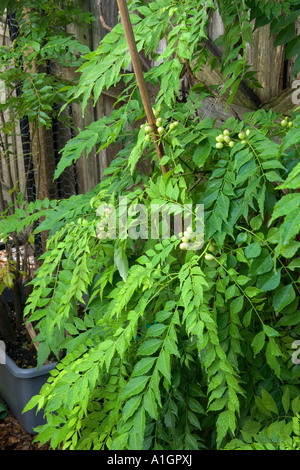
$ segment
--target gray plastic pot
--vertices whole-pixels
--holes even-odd
[[[24,413],[23,410],[26,405],[33,396],[38,394],[41,388],[48,378],[51,370],[52,370],[56,367],[56,363],[49,364],[41,366],[39,370],[35,367],[30,369],[20,369],[11,358],[5,354],[5,363],[0,365],[0,395],[3,399],[15,417],[28,434],[35,434],[34,428],[45,423],[42,410],[36,414],[36,409],[33,409]]]

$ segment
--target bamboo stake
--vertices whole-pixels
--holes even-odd
[[[123,25],[128,46],[133,66],[141,96],[145,110],[148,123],[152,130],[152,135],[159,161],[159,163],[164,155],[163,145],[158,142],[160,137],[157,131],[156,120],[152,108],[148,92],[142,70],[141,62],[137,48],[131,23],[126,0],[117,0],[118,7]],[[166,174],[167,170],[165,165],[160,164],[163,175]]]
[[[38,352],[39,342],[35,341],[36,336],[37,336],[31,323],[26,323],[28,324],[25,324],[26,329],[30,337],[33,342],[33,345]]]
[[[39,344],[39,342],[34,340],[36,339],[37,335],[35,331],[31,322],[25,324],[25,327],[30,337],[37,352],[38,352]],[[48,364],[50,363],[48,359],[46,359],[43,364],[44,365]]]

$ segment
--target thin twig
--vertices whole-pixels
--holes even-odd
[[[222,97],[210,87],[197,78],[194,74],[186,58],[185,62],[186,70],[189,76],[190,76],[190,80],[192,79],[198,83],[202,83],[200,84],[204,86],[203,87],[211,93],[219,100],[220,100],[226,104],[226,100]],[[230,104],[229,107],[229,108],[234,116],[234,117],[240,121],[241,121],[241,119],[237,112],[235,110]]]
[[[35,341],[36,337],[37,336],[32,324],[33,323],[29,323],[31,322],[25,324],[25,327],[31,339],[36,350],[37,351],[38,351],[39,343],[38,341]]]
[[[105,21],[103,16],[102,5],[102,0],[97,0],[98,5],[99,15],[100,21],[103,27],[109,31],[113,30],[112,29]]]
[[[188,192],[190,192],[203,180],[204,176],[205,175],[201,175],[197,180],[188,190]]]

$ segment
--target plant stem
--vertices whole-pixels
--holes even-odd
[[[242,288],[236,281],[229,273],[228,271],[220,261],[215,257],[212,257],[233,281],[241,293],[248,301],[256,314],[262,325],[264,324],[263,320],[262,319],[254,305],[250,298],[245,292]]]
[[[271,247],[267,242],[252,231],[244,227],[240,226],[236,227],[238,228],[245,231],[249,233],[253,236],[257,238],[259,241],[260,242],[264,244],[276,258],[278,260],[282,267],[283,268],[290,279],[291,283],[295,286],[296,290],[299,291],[297,284],[296,280],[295,282],[294,280],[287,268],[279,257],[276,257],[274,250]]]

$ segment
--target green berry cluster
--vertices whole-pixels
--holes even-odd
[[[210,253],[205,253],[205,258],[207,261],[211,261],[211,260],[215,259],[214,255],[212,254],[216,253],[217,251],[217,247],[214,243],[210,243],[207,249],[207,251],[212,252]]]
[[[163,125],[163,121],[161,117],[160,118],[160,113],[162,109],[160,105],[156,110],[154,109],[153,108],[153,113],[156,120],[155,124],[159,135],[161,138],[166,132],[165,128]],[[141,129],[143,127],[146,134],[145,139],[146,143],[151,141],[151,135],[153,131],[152,127],[147,123],[145,125],[141,125]],[[174,130],[175,129],[176,129],[180,122],[176,121],[170,124],[169,128],[169,132]]]
[[[240,132],[238,135],[239,139],[240,139],[242,144],[246,144],[246,137],[249,137],[251,132],[250,129],[248,129],[244,132]]]
[[[182,238],[182,242],[179,246],[180,249],[182,250],[186,250],[188,249],[188,245],[190,241],[194,236],[192,227],[187,227],[186,232],[185,230]]]
[[[226,128],[221,135],[220,133],[216,138],[217,143],[216,146],[217,149],[220,149],[224,148],[224,145],[228,145],[230,148],[234,148],[235,144],[236,144],[232,139],[230,131]],[[238,136],[241,141],[241,143],[245,144],[246,142],[246,136],[248,137],[251,133],[250,129],[248,129],[244,132],[239,132]]]
[[[226,143],[230,148],[233,148],[235,144],[233,140],[231,139],[230,135],[230,131],[227,129],[225,129],[222,134],[219,134],[216,138],[217,143],[216,146],[217,149],[222,149]]]
[[[286,116],[284,120],[281,121],[281,126],[284,128],[289,128],[293,127],[293,121],[291,120]]]

